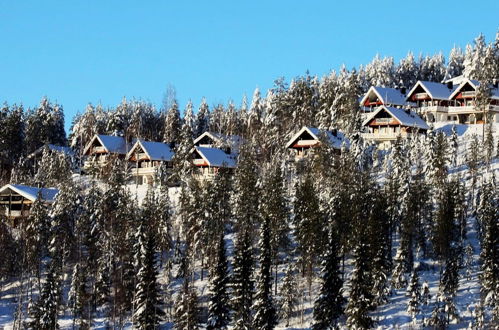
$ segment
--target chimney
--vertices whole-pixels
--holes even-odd
[[[337,129],[336,128],[331,130],[332,135],[336,137],[337,135]]]
[[[401,86],[400,89],[401,94],[405,95],[407,92],[407,88],[405,86]]]
[[[498,88],[499,87],[499,83],[498,79],[494,78],[493,81],[493,86],[494,88]]]
[[[452,81],[448,81],[447,83],[447,87],[448,89],[452,89],[453,87],[453,82]]]

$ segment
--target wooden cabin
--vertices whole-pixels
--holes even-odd
[[[497,81],[492,85],[490,87],[490,96],[489,105],[484,109],[477,108],[475,103],[476,99],[476,91],[480,84],[477,80],[474,80],[463,78],[460,84],[449,97],[450,103],[448,110],[448,119],[446,120],[461,124],[480,124],[486,122],[486,117],[484,116],[484,112],[489,115],[493,122],[498,123],[499,121],[499,90]]]
[[[124,159],[131,148],[130,146],[123,137],[103,135],[95,135],[87,145],[84,150],[83,154],[86,158],[84,165],[84,170],[100,169],[106,166],[109,162],[111,160],[115,158],[120,158]]]
[[[386,149],[390,148],[392,143],[399,137],[405,138],[413,134],[425,134],[429,127],[424,120],[411,110],[383,106],[380,107],[364,121],[363,126],[366,132],[362,134],[364,139],[370,141],[377,143],[380,149]]]
[[[154,183],[157,172],[162,164],[166,164],[166,167],[171,169],[174,153],[170,147],[170,145],[165,143],[137,140],[127,155],[126,158],[133,166],[130,171],[131,174],[137,184],[148,184],[152,185]]]
[[[383,105],[388,106],[405,108],[412,105],[407,99],[406,93],[407,91],[405,87],[397,88],[388,88],[375,86],[371,86],[363,97],[360,102],[361,110],[364,118],[368,116],[371,113],[376,110],[376,108]]]
[[[300,160],[309,155],[313,155],[314,149],[320,146],[324,140],[328,142],[329,147],[331,147],[335,153],[341,153],[342,148],[349,148],[350,142],[343,133],[337,130],[329,131],[311,127],[306,127],[306,126],[299,130],[287,143],[285,147],[289,150],[291,150],[295,157],[295,160]]]
[[[418,114],[428,122],[447,121],[447,115],[449,104],[450,106],[449,97],[456,88],[455,84],[451,81],[445,83],[441,83],[425,81],[418,81],[407,95],[407,101],[415,104],[415,109]]]
[[[44,203],[52,204],[58,192],[58,189],[48,188],[39,188],[15,184],[8,184],[0,188],[0,215],[10,220],[14,226],[17,225],[17,219],[28,217],[30,214],[31,207],[33,203],[37,198],[41,198]]]
[[[226,150],[230,153],[232,151],[237,152],[242,142],[242,138],[237,135],[226,135],[218,133],[209,132],[205,132],[194,140],[194,146],[205,147],[217,148],[221,149]]]
[[[221,149],[208,147],[195,146],[192,150],[191,158],[193,165],[197,168],[196,176],[201,180],[211,180],[220,171],[224,171],[233,172],[237,165],[237,154],[233,153],[229,153]]]

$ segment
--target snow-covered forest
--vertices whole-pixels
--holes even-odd
[[[44,98],[38,107],[25,109],[20,105],[4,105],[0,110],[0,183],[59,188],[53,204],[34,200],[29,216],[14,222],[0,215],[0,328],[31,329],[78,328],[279,329],[455,328],[488,329],[499,327],[499,189],[495,180],[499,169],[499,124],[454,125],[436,122],[426,134],[397,140],[390,150],[379,150],[362,139],[359,98],[372,86],[411,87],[419,80],[438,82],[461,75],[489,84],[499,76],[499,34],[489,44],[481,34],[464,50],[454,47],[447,58],[442,54],[423,56],[410,53],[397,64],[392,57],[375,57],[369,64],[350,70],[344,67],[319,78],[308,73],[289,82],[280,77],[264,96],[257,88],[250,100],[211,105],[204,99],[196,110],[190,101],[181,112],[172,92],[159,109],[145,101],[125,99],[114,108],[90,105],[73,119],[69,135],[65,135],[63,107]],[[168,143],[175,152],[172,171],[158,174],[155,185],[138,185],[130,180],[127,163],[118,159],[96,175],[82,172],[83,150],[96,133]],[[210,180],[198,181],[190,157],[194,139],[206,131],[242,137],[235,171],[221,171]],[[296,162],[284,145],[303,126],[343,131],[351,143],[339,153],[320,147],[314,156]],[[69,147],[71,152],[43,152],[38,158],[29,155],[47,144]]]

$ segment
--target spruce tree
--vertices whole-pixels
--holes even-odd
[[[175,320],[174,329],[185,330],[192,330],[199,329],[200,315],[198,296],[196,292],[196,288],[191,284],[190,280],[187,276],[184,280],[182,291],[179,293],[176,304],[175,309],[174,322]]]
[[[159,289],[157,281],[158,272],[156,268],[156,241],[155,236],[148,227],[144,218],[139,228],[138,251],[135,251],[139,259],[135,261],[138,267],[136,291],[134,301],[134,313],[133,318],[135,327],[139,329],[154,329],[158,327],[164,313],[160,307],[161,303]]]
[[[298,294],[296,277],[294,273],[294,266],[292,262],[288,260],[284,278],[280,293],[282,300],[281,309],[282,307],[282,316],[286,321],[286,327],[288,327],[291,318],[294,314],[298,303]]]
[[[369,246],[363,242],[359,242],[356,247],[354,252],[355,264],[351,279],[351,289],[348,304],[345,311],[347,317],[346,326],[353,329],[365,329],[370,328],[375,324],[369,315],[369,311],[374,298],[371,293],[370,273],[369,250]]]
[[[271,266],[272,262],[271,255],[271,243],[270,220],[265,218],[261,226],[260,233],[259,250],[260,248],[259,263],[259,270],[256,283],[255,301],[253,307],[255,313],[253,321],[253,324],[256,329],[262,329],[269,330],[273,329],[277,323],[277,318],[276,311],[272,297],[272,281]]]
[[[414,268],[413,270],[410,282],[407,291],[406,295],[410,297],[407,307],[407,311],[415,321],[417,315],[421,311],[420,307],[421,301],[421,286],[419,280],[418,272]]]
[[[216,329],[226,329],[230,321],[229,296],[228,292],[229,278],[225,245],[224,237],[221,233],[218,248],[217,264],[210,277],[210,301],[209,305],[207,329],[215,330]]]
[[[343,313],[346,300],[343,296],[343,284],[342,275],[340,269],[339,244],[337,236],[331,229],[329,236],[327,253],[323,256],[322,267],[322,280],[319,295],[314,305],[314,321],[312,329],[316,330],[321,329],[333,329],[338,328],[338,319]]]
[[[254,283],[252,273],[254,263],[253,258],[253,249],[251,239],[248,233],[240,232],[237,237],[234,254],[234,261],[232,285],[233,297],[232,301],[233,303],[232,309],[234,310],[234,325],[235,329],[250,329],[252,326],[251,315],[253,300]]]

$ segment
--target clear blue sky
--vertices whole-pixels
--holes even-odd
[[[83,110],[89,102],[110,106],[118,104],[123,96],[139,98],[160,106],[167,84],[175,86],[180,107],[192,98],[196,108],[203,96],[212,104],[233,99],[238,105],[245,92],[250,100],[256,86],[266,91],[277,77],[291,78],[309,71],[320,76],[345,64],[348,68],[369,62],[376,53],[395,57],[397,61],[409,51],[433,54],[442,50],[446,56],[454,44],[464,46],[481,32],[485,34],[487,41],[493,39],[499,26],[499,0],[463,1],[432,0],[402,1],[292,1],[13,1],[0,0],[0,102],[22,103],[27,107],[36,106],[43,95],[65,106],[67,126],[75,113]]]

